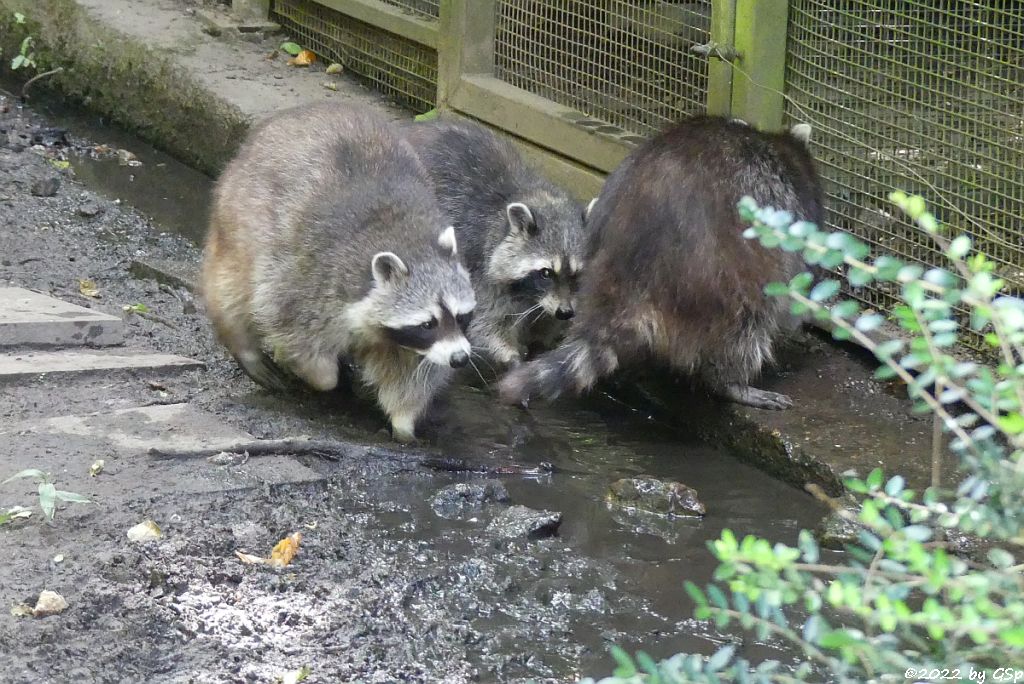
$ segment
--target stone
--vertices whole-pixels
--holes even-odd
[[[99,350],[65,350],[61,351],[31,351],[9,352],[0,356],[0,383],[47,374],[63,373],[68,374],[123,370],[182,371],[203,367],[203,363],[175,355],[134,351],[123,351],[115,353]]]
[[[531,509],[525,506],[515,505],[507,508],[494,517],[486,529],[501,538],[508,539],[522,538],[537,539],[554,535],[562,521],[562,514],[558,512]]]
[[[49,176],[49,177],[38,179],[31,185],[30,191],[32,195],[40,197],[51,197],[57,194],[61,184],[61,179],[57,176]]]
[[[39,347],[46,346],[109,346],[123,344],[125,326],[121,318],[72,304],[59,299],[20,288],[0,288],[0,347],[25,346]]]
[[[667,516],[704,516],[707,509],[700,500],[695,490],[679,482],[663,480],[646,476],[631,478],[623,478],[611,484],[606,499],[611,505]]]
[[[488,503],[509,501],[509,496],[506,488],[500,481],[491,479],[478,482],[470,482],[456,483],[443,488],[437,492],[431,500],[432,509],[440,518],[457,518],[483,509],[484,505]]]

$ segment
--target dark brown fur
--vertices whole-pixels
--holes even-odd
[[[746,226],[740,221],[736,203],[747,194],[761,205],[790,210],[797,218],[820,223],[823,217],[821,185],[804,142],[789,134],[764,134],[740,123],[712,117],[702,117],[677,123],[635,150],[610,176],[590,216],[592,231],[588,264],[581,283],[579,315],[562,347],[510,373],[501,384],[504,400],[518,403],[536,394],[552,399],[566,389],[581,393],[623,364],[653,358],[700,379],[727,398],[767,408],[785,408],[788,398],[748,387],[750,381],[771,358],[773,341],[789,319],[786,303],[762,293],[766,283],[790,278],[801,269],[798,255],[767,249],[741,236]]]

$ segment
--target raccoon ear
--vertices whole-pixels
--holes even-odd
[[[531,235],[537,233],[537,226],[532,212],[526,204],[515,202],[507,205],[506,210],[510,228],[510,234],[517,235],[523,233],[527,233]]]
[[[806,123],[800,123],[791,127],[790,132],[792,136],[801,142],[806,144],[810,142],[812,131],[811,125]]]
[[[457,256],[457,244],[454,226],[449,226],[439,235],[438,242],[439,246],[443,249],[450,252],[450,256],[453,257]]]
[[[395,254],[391,252],[380,252],[373,256],[371,266],[374,279],[378,284],[383,285],[392,284],[405,277],[409,274],[409,269],[401,259]]]

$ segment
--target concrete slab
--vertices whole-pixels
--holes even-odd
[[[99,503],[171,495],[221,491],[287,483],[315,481],[323,477],[289,456],[264,456],[227,466],[216,465],[203,458],[185,459],[166,459],[149,456],[148,449],[182,450],[204,448],[219,449],[254,439],[251,435],[224,422],[215,416],[184,403],[21,421],[0,429],[0,441],[5,447],[0,453],[0,473],[11,473],[29,467],[52,473],[59,487],[94,497]],[[99,459],[106,461],[99,477],[89,476],[89,466]]]
[[[176,372],[203,367],[202,363],[188,358],[167,354],[136,351],[76,350],[57,351],[31,351],[11,352],[0,355],[0,384],[48,374],[69,374],[135,370],[144,371]]]
[[[121,318],[79,306],[46,295],[21,288],[0,288],[0,347],[25,346],[107,346],[124,344],[124,324]]]

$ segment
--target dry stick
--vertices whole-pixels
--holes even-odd
[[[942,421],[938,415],[934,413],[933,418],[931,463],[931,487],[937,489],[941,486],[942,456],[943,451],[942,447],[943,425]],[[935,385],[935,394],[938,398],[943,392],[942,380],[937,379]]]
[[[264,455],[313,455],[335,460],[341,456],[347,456],[361,447],[349,443],[320,440],[298,439],[257,439],[247,442],[241,442],[225,447],[202,447],[191,449],[171,449],[151,448],[146,452],[151,456],[168,459],[206,458],[223,452],[232,453],[247,453],[251,456]]]
[[[27,100],[27,91],[30,85],[39,80],[46,77],[51,76],[64,71],[64,67],[58,67],[53,69],[36,75],[27,81],[26,81],[21,90],[21,100]]]

